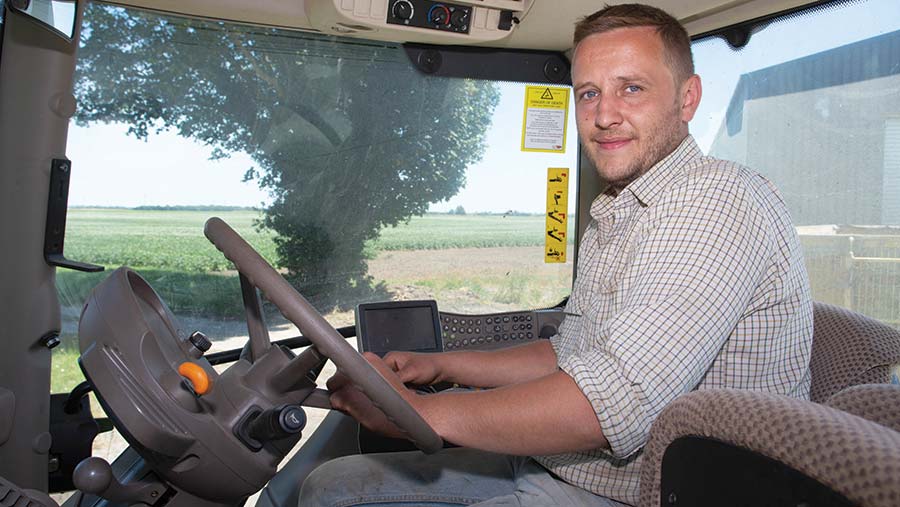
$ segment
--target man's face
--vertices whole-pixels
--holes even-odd
[[[579,136],[583,146],[602,178],[619,191],[675,149],[688,133],[687,124],[696,109],[696,103],[690,104],[694,97],[684,91],[696,84],[696,102],[699,102],[699,79],[695,76],[677,88],[671,71],[665,62],[662,43],[654,27],[632,27],[592,35],[581,41],[575,51],[572,71]]]

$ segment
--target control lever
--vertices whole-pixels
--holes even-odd
[[[263,411],[256,407],[251,408],[234,428],[234,433],[247,447],[255,452],[260,450],[266,442],[279,440],[299,434],[305,426],[307,421],[306,414],[299,405],[281,405]]]
[[[254,363],[261,358],[270,347],[270,339],[265,322],[262,306],[257,289],[247,277],[243,273],[239,273],[243,301],[248,329],[250,350],[250,362]]]
[[[162,483],[156,482],[138,482],[123,484],[114,477],[112,468],[106,460],[98,457],[90,457],[78,463],[73,474],[73,482],[76,488],[86,493],[98,496],[112,502],[129,504],[140,503],[152,505],[166,489]]]
[[[305,426],[307,421],[305,412],[298,405],[283,405],[263,412],[249,422],[247,432],[250,437],[258,441],[263,442],[282,439],[300,432]]]

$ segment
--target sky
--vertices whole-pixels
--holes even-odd
[[[83,128],[70,124],[66,152],[72,161],[69,206],[101,206],[131,207],[147,205],[225,205],[255,207],[270,201],[268,194],[253,182],[243,183],[242,179],[248,168],[256,165],[247,154],[237,153],[226,159],[217,161],[209,160],[212,149],[171,132],[150,135],[146,142],[127,135],[128,126],[123,124],[101,124]]]
[[[265,206],[271,197],[254,182],[242,182],[244,173],[256,164],[247,155],[238,153],[224,160],[210,160],[210,148],[168,132],[153,135],[147,143],[126,135],[127,126],[122,124],[96,125],[84,128],[71,124],[69,132],[67,155],[73,162],[69,204],[73,206],[210,205]],[[751,45],[735,53],[720,39],[702,41],[693,45],[696,69],[703,82],[703,99],[690,128],[702,150],[708,151],[722,123],[727,106],[739,78],[743,74],[900,28],[900,0],[873,0],[829,9],[816,15],[816,23],[804,23],[805,33],[797,31],[791,23],[771,25],[754,34]],[[487,150],[482,160],[467,169],[467,185],[451,200],[432,205],[431,211],[446,211],[462,205],[468,212],[482,211],[503,212],[508,211],[541,212],[545,206],[544,176],[548,167],[576,167],[577,138],[571,96],[564,154],[531,153],[520,151],[525,85],[521,83],[501,83],[501,99],[486,137]],[[570,210],[574,207],[574,198],[570,198]]]

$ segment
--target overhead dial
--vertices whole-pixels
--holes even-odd
[[[411,2],[407,0],[398,0],[393,6],[391,11],[393,16],[398,19],[403,20],[410,20],[413,16],[414,12],[414,8]]]
[[[449,8],[443,5],[438,4],[431,7],[428,13],[428,21],[436,25],[449,25],[451,14]]]
[[[450,19],[450,24],[458,29],[465,30],[469,22],[469,12],[465,9],[460,9],[458,8],[451,14]]]

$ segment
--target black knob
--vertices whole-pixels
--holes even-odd
[[[283,405],[263,412],[249,422],[246,434],[253,439],[262,442],[281,439],[299,433],[306,425],[306,415],[302,408],[296,405]]]
[[[430,22],[436,25],[445,25],[449,24],[450,17],[450,13],[449,9],[445,6],[441,5],[435,5],[429,10],[428,17]]]
[[[438,71],[442,65],[442,57],[440,52],[432,49],[427,49],[418,54],[417,61],[418,67],[423,73],[432,74]]]
[[[554,57],[552,57],[546,61],[543,69],[545,77],[547,77],[550,81],[558,83],[563,81],[569,75],[569,70],[566,64],[561,59]]]
[[[467,9],[458,8],[451,14],[450,21],[451,25],[459,29],[465,30],[468,24],[469,20],[469,13]]]
[[[195,347],[202,353],[204,353],[210,349],[212,344],[210,339],[206,335],[199,331],[196,331],[188,337],[190,343]]]
[[[407,0],[398,0],[393,6],[391,11],[393,16],[401,20],[408,20],[413,17],[414,9],[413,5]]]
[[[554,326],[549,324],[544,324],[541,328],[539,332],[539,338],[549,338],[553,336],[558,333],[558,329]]]
[[[40,342],[49,349],[52,349],[59,345],[60,343],[59,333],[55,331],[51,331],[41,337]]]

